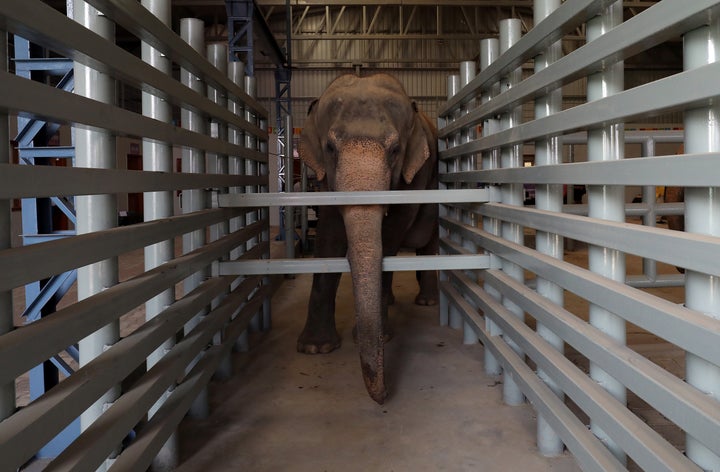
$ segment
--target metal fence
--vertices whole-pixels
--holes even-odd
[[[170,27],[170,0],[68,2],[67,15],[38,0],[8,0],[0,3],[0,89],[0,318],[0,470],[16,470],[56,441],[62,443],[46,470],[144,470],[151,464],[166,470],[178,463],[176,426],[187,413],[200,417],[207,413],[206,387],[212,375],[230,375],[230,350],[247,348],[249,327],[262,330],[270,326],[269,300],[277,279],[257,276],[215,276],[218,261],[269,258],[268,210],[218,208],[219,195],[268,191],[267,112],[253,97],[254,84],[241,63],[229,62],[225,45],[204,45],[204,25],[197,19],[182,19],[179,36]],[[11,201],[23,198],[22,209],[38,218],[45,216],[39,209],[48,202],[72,214],[70,230],[56,232],[51,223],[22,228],[26,245],[11,248]],[[27,304],[43,303],[39,320],[14,328],[13,292],[28,284],[39,284],[38,299]],[[46,291],[56,276],[77,271],[77,301],[55,310]],[[118,227],[117,194],[144,193],[144,222]],[[117,169],[116,142],[119,136],[142,140],[143,170]],[[72,128],[72,146],[62,148],[67,166],[51,166],[59,150],[39,144],[43,133]],[[123,281],[118,273],[118,256],[145,248],[144,270]],[[142,115],[115,105],[119,82],[142,92]],[[142,40],[142,59],[115,45],[115,25]],[[120,338],[119,318],[144,305],[146,317],[135,331]],[[31,400],[27,406],[16,408],[16,379],[31,371]],[[25,139],[18,164],[10,158],[9,118],[18,119],[18,135]],[[41,57],[8,62],[8,38],[17,52],[24,48],[42,52]],[[60,68],[64,76],[56,89],[47,74]],[[40,392],[32,392],[34,379],[42,383]],[[180,68],[180,81],[173,77],[173,67]]]
[[[486,372],[502,375],[504,401],[516,405],[528,400],[537,411],[538,446],[542,454],[555,455],[567,447],[585,470],[623,470],[631,465],[646,470],[720,470],[720,298],[718,292],[720,245],[718,89],[714,79],[720,72],[717,54],[720,1],[663,0],[624,22],[621,1],[569,1],[539,0],[535,2],[535,27],[522,37],[517,19],[500,23],[500,38],[482,41],[478,74],[474,64],[464,63],[459,75],[450,80],[448,104],[441,110],[441,185],[446,188],[484,188],[489,199],[441,207],[442,249],[445,254],[489,254],[491,268],[481,271],[445,271],[442,283],[441,322],[464,328],[466,342],[483,342]],[[625,159],[624,148],[633,137],[624,131],[625,124],[671,111],[684,111],[684,154],[657,156],[646,146],[643,158]],[[624,91],[622,60],[660,43],[683,38],[684,71]],[[637,287],[665,284],[649,265],[642,281],[626,275],[626,257],[630,255],[685,268],[685,304],[678,305]],[[684,379],[666,370],[627,346],[626,327],[630,322],[685,353]],[[654,206],[655,186],[686,186],[685,211],[686,233],[655,226],[656,215],[683,209]],[[630,391],[686,433],[683,447],[677,448],[626,406]],[[587,76],[587,103],[562,110],[561,86]],[[563,58],[560,42],[565,33],[581,26],[586,30],[588,42]],[[588,243],[587,265],[564,260],[564,238]],[[563,140],[569,143],[587,142],[588,162],[563,163]],[[563,185],[587,187],[587,206],[563,205]],[[588,319],[566,309],[564,299],[569,292],[588,302]],[[642,204],[626,205],[624,186],[647,186]],[[590,362],[587,371],[576,366],[563,351],[569,345]],[[523,184],[535,184],[535,206],[523,205]],[[535,102],[535,119],[523,122],[520,111],[527,102]],[[535,148],[533,166],[523,167],[523,145]],[[520,81],[519,66],[534,60],[535,73]],[[626,222],[629,215],[644,216],[645,225]],[[534,248],[524,242],[527,233],[535,236]]]

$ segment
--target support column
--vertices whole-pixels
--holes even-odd
[[[499,40],[495,38],[489,38],[480,41],[480,71],[486,70],[499,56]],[[501,366],[490,348],[486,346],[484,350],[484,362],[486,375],[499,375],[503,372]],[[498,149],[482,152],[481,161],[481,168],[485,170],[500,168],[500,154]],[[500,221],[495,218],[483,217],[482,226],[485,231],[497,236],[501,235]],[[483,124],[482,131],[483,136],[488,136],[500,131],[499,119],[486,119]],[[488,185],[489,199],[492,203],[501,201],[500,187],[496,185]],[[499,83],[495,83],[481,98],[481,102],[486,103],[499,93]],[[488,333],[493,336],[500,335],[502,330],[487,316],[485,322]],[[486,283],[483,287],[485,291],[496,299],[501,301],[502,295],[494,287]],[[495,254],[490,254],[490,268],[495,269],[501,268],[501,260]]]
[[[538,413],[537,424],[537,442],[540,453],[545,456],[556,456],[562,454],[564,445],[561,440],[542,415]],[[535,142],[535,166],[562,164],[562,145],[560,135]],[[563,185],[537,185],[535,196],[537,209],[550,211],[561,212],[563,203]],[[563,237],[557,234],[538,231],[536,235],[536,247],[538,251],[558,259],[563,259]],[[535,118],[539,119],[562,111],[562,89],[559,88],[542,97],[538,97],[535,102]],[[562,44],[559,40],[541,54],[535,57],[535,72],[543,71],[562,56]],[[537,292],[558,305],[563,307],[564,299],[562,287],[538,277],[537,282]],[[560,0],[536,0],[534,6],[534,21],[536,26],[560,6]],[[538,334],[560,352],[564,351],[564,340],[538,321],[536,329]],[[559,397],[563,397],[562,391],[551,378],[539,368],[537,374]]]
[[[245,159],[245,175],[252,176],[259,174],[260,167],[258,162],[250,159]],[[254,98],[256,95],[256,79],[252,76],[245,76],[245,92],[250,96]],[[259,311],[251,320],[250,326],[253,331],[259,331],[265,328],[263,324],[263,313]],[[245,147],[249,149],[258,149],[258,139],[249,133],[245,133]],[[257,124],[258,118],[249,107],[245,107],[245,118],[246,122]],[[246,213],[246,225],[250,225],[258,221],[259,215],[257,211]],[[248,251],[258,244],[260,240],[256,237],[252,237],[246,244],[246,248]],[[246,186],[246,193],[256,193],[261,190],[256,186]]]
[[[79,128],[75,128],[76,167],[112,169],[117,165],[115,138],[109,132]],[[117,200],[115,195],[76,196],[77,234],[90,233],[116,227],[118,216]],[[118,262],[116,257],[80,268],[77,272],[78,300],[86,299],[118,283]],[[74,67],[75,93],[101,102],[113,104],[115,95],[115,82],[111,77],[76,62]],[[83,367],[119,340],[119,321],[107,325],[79,342],[79,366]],[[74,0],[73,16],[76,21],[109,41],[114,41],[115,29],[114,24],[83,0]],[[120,394],[120,385],[116,385],[107,392],[80,416],[81,430],[86,430]],[[105,470],[108,464],[103,464],[99,470]]]
[[[620,222],[625,222],[625,202],[624,187],[620,186],[602,185],[604,186],[588,186],[589,217]],[[624,158],[624,124],[616,124],[588,131],[588,161],[620,160]],[[588,262],[590,270],[612,280],[624,282],[626,276],[625,255],[619,251],[597,246],[590,246],[588,252]],[[606,65],[605,70],[588,77],[587,98],[588,102],[622,92],[624,84],[624,66],[623,62]],[[589,308],[589,320],[591,324],[621,344],[626,344],[626,326],[623,318],[592,303]],[[601,14],[587,22],[587,41],[595,40],[608,32],[623,21],[622,0],[611,5]],[[623,385],[590,361],[590,376],[624,405],[626,404],[626,390]],[[620,461],[626,462],[625,452],[610,437],[591,421],[591,429],[596,436],[601,439]]]
[[[181,38],[201,54],[205,54],[204,29],[204,24],[201,20],[190,18],[183,18],[180,23]],[[201,150],[196,149],[184,148],[182,152],[182,173],[206,173],[205,153]],[[205,209],[206,203],[206,195],[204,189],[185,189],[182,193],[182,213],[191,213]],[[181,111],[181,120],[183,128],[199,133],[206,133],[205,119],[198,113],[184,108]],[[206,245],[205,227],[183,235],[183,253],[188,253]],[[206,386],[200,393],[189,410],[189,415],[196,418],[205,418],[209,413],[207,390]],[[205,90],[200,78],[195,76],[188,70],[181,68],[181,82],[198,94],[205,95]],[[203,269],[187,278],[184,282],[184,293],[187,294],[196,288],[210,275],[208,269]],[[208,312],[207,307],[186,324],[184,330],[186,334],[190,332]]]
[[[521,21],[517,19],[507,19],[501,21],[499,26],[500,34],[499,40],[500,54],[504,53],[521,38]],[[524,396],[509,372],[504,371],[503,393],[504,401],[510,405],[518,405],[524,403]],[[501,148],[501,167],[506,168],[519,167],[523,166],[522,157],[522,144]],[[523,193],[522,184],[502,184],[501,189],[502,195],[501,199],[503,204],[523,206]],[[524,242],[523,228],[518,224],[503,222],[501,229],[502,237],[509,241],[520,244]],[[522,107],[520,106],[503,115],[501,119],[501,129],[510,129],[520,124],[522,119]],[[502,264],[502,270],[516,280],[524,284],[524,272],[522,267],[503,259]],[[501,92],[507,91],[514,86],[520,83],[522,79],[522,68],[517,68],[509,73],[508,77],[501,83]],[[520,319],[524,318],[524,311],[509,299],[504,296],[502,305]],[[504,337],[506,343],[523,359],[524,354],[520,347],[508,337]]]
[[[12,330],[14,326],[13,319],[13,308],[12,289],[5,291],[0,291],[0,336]],[[11,248],[11,200],[0,200],[0,250]],[[4,385],[0,385],[0,422],[14,413],[15,409],[15,386],[14,381]],[[3,112],[0,116],[0,164],[10,164],[10,154],[9,121],[8,114]],[[4,71],[8,71],[7,40],[7,35],[6,31],[0,31],[0,67]]]
[[[460,87],[461,89],[468,85],[476,76],[477,64],[473,61],[465,61],[460,63]],[[479,343],[478,337],[470,323],[463,321],[463,344],[475,344]],[[477,170],[476,156],[473,154],[462,158],[460,165],[462,171]],[[461,211],[462,219],[464,224],[474,227],[476,226],[476,214],[471,211]],[[463,132],[461,136],[461,144],[471,142],[477,138],[474,127]],[[463,238],[463,247],[474,254],[478,251],[477,245],[469,239]],[[471,104],[464,108],[464,113],[467,113],[475,105]],[[477,271],[472,271],[471,277],[477,282]]]
[[[239,61],[233,61],[228,64],[228,78],[238,86],[243,87],[245,64]],[[245,160],[237,156],[229,156],[229,173],[233,175],[240,175],[244,174],[245,168]],[[244,142],[243,132],[238,128],[232,125],[228,125],[228,139],[231,144],[240,145]],[[238,339],[235,345],[235,350],[241,352],[246,352],[249,348],[248,332],[245,330]],[[229,111],[238,116],[243,116],[243,108],[241,104],[236,101],[238,99],[228,99],[227,104]],[[230,220],[229,231],[233,233],[239,230],[244,226],[245,217],[235,217]],[[235,260],[245,251],[244,244],[230,252],[230,259]],[[242,187],[230,187],[230,193],[241,193],[245,189]],[[232,290],[236,289],[242,279],[239,277],[231,286]]]
[[[226,76],[228,72],[227,49],[226,43],[215,43],[207,46],[207,55],[208,61]],[[208,173],[229,174],[228,156],[223,154],[209,153],[207,157]],[[214,118],[210,123],[210,135],[214,138],[226,142],[228,138],[228,127]],[[230,351],[220,363],[214,376],[219,379],[229,379],[232,375],[231,353]],[[229,220],[210,226],[210,241],[216,241],[230,233]],[[208,98],[217,104],[227,108],[227,96],[225,90],[218,90],[211,86],[207,86]],[[228,293],[223,293],[212,302],[211,308],[215,309]],[[214,345],[222,344],[223,340],[222,330],[214,335]],[[212,189],[221,194],[229,192],[229,188]],[[228,254],[224,259],[230,258]]]
[[[720,187],[705,187],[697,188],[687,187],[685,191],[685,231],[718,237],[720,233]],[[689,153],[720,152],[720,106],[716,103],[708,107],[687,111],[684,116],[685,126],[685,152]],[[720,47],[720,21],[714,19],[710,25],[687,33],[684,38],[684,69],[688,70],[718,61],[718,47]],[[720,319],[720,278],[688,270],[686,274],[686,306],[715,319]],[[720,400],[720,367],[688,352],[686,356],[686,381],[707,395]],[[686,455],[704,470],[713,471],[720,471],[720,457],[705,446],[697,438],[687,435],[686,440]]]
[[[143,170],[170,173],[174,171],[172,148],[170,144],[144,139],[143,144]],[[174,213],[174,196],[172,191],[148,192],[143,194],[144,222],[171,217]],[[173,259],[175,246],[173,238],[146,247],[144,251],[144,265],[145,271],[151,270]],[[178,433],[174,432],[167,441],[153,461],[152,471],[172,471],[179,463]],[[170,104],[161,98],[146,92],[142,92],[142,105],[143,115],[168,123],[172,123],[172,109]],[[141,42],[141,56],[144,61],[167,75],[172,75],[172,66],[168,58],[147,43]],[[147,322],[161,313],[175,301],[174,289],[168,289],[145,303]],[[167,26],[171,26],[171,0],[142,0],[142,5]],[[173,337],[163,342],[146,360],[147,371],[151,369],[176,344]],[[152,417],[165,402],[171,391],[167,390],[149,412],[148,419]]]
[[[449,305],[444,294],[440,298],[441,325],[447,324],[453,329],[461,329],[463,325],[462,316],[457,308],[453,305]],[[447,85],[447,95],[449,99],[456,95],[460,89],[460,75],[449,75]],[[446,172],[458,172],[460,169],[460,158],[455,158],[444,162]],[[458,146],[461,142],[461,134],[459,133],[449,138],[451,147]],[[458,234],[448,231],[445,237],[454,242],[460,243],[461,238]],[[447,205],[441,205],[441,215],[446,216],[450,213]],[[460,220],[460,210],[456,208],[452,210],[456,219]],[[448,188],[448,184],[441,184],[441,187]],[[446,276],[442,275],[440,280],[446,280]],[[459,184],[453,184],[453,188],[457,188]],[[452,120],[458,117],[457,111]],[[441,255],[445,252],[441,250]]]

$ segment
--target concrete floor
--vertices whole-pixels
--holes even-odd
[[[250,353],[234,355],[235,374],[232,380],[210,384],[211,416],[204,420],[185,419],[180,430],[182,471],[355,471],[580,471],[570,454],[551,459],[540,456],[535,446],[535,414],[529,405],[512,407],[502,404],[500,379],[486,376],[483,371],[483,346],[463,346],[461,332],[437,326],[437,307],[420,307],[413,304],[416,288],[414,273],[396,273],[395,290],[397,300],[390,313],[396,337],[386,346],[387,379],[391,393],[384,406],[377,405],[365,394],[356,349],[352,341],[352,294],[348,276],[344,276],[338,295],[338,328],[344,340],[342,348],[330,354],[309,356],[295,352],[296,338],[303,325],[312,276],[304,275],[285,282],[273,300],[273,328],[269,333],[255,335]]]

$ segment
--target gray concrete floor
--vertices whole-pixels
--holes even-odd
[[[570,454],[555,458],[542,458],[535,446],[535,417],[530,405],[512,406],[503,405],[500,379],[484,375],[482,345],[463,346],[461,332],[438,326],[436,307],[420,307],[413,304],[416,288],[414,273],[398,273],[395,282],[396,303],[390,310],[395,336],[386,348],[387,378],[391,394],[382,407],[367,397],[362,381],[356,349],[352,341],[352,293],[348,277],[344,275],[338,295],[338,327],[344,342],[340,350],[329,354],[309,356],[295,352],[296,338],[303,325],[312,276],[306,274],[285,282],[273,300],[273,330],[254,336],[250,353],[234,355],[235,376],[229,381],[210,384],[211,416],[205,420],[185,419],[180,429],[182,464],[178,471],[394,471],[580,471]]]

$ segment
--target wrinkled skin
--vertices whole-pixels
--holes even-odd
[[[300,157],[314,172],[326,191],[420,190],[437,188],[437,140],[435,128],[408,97],[400,83],[391,76],[379,74],[364,78],[348,75],[342,76],[331,83],[321,97],[311,105],[300,143]],[[323,206],[319,210],[315,257],[347,257],[350,263],[355,303],[355,330],[364,381],[371,397],[380,404],[387,396],[384,380],[384,343],[390,336],[387,320],[387,312],[391,297],[392,273],[381,273],[382,256],[395,256],[401,247],[414,248],[418,254],[438,254],[438,211],[436,205],[388,205]],[[327,353],[342,345],[335,324],[335,298],[341,274],[314,274],[306,324],[298,339],[297,350],[304,353]],[[415,303],[434,306],[438,299],[437,272],[426,271],[419,274],[420,291]]]

